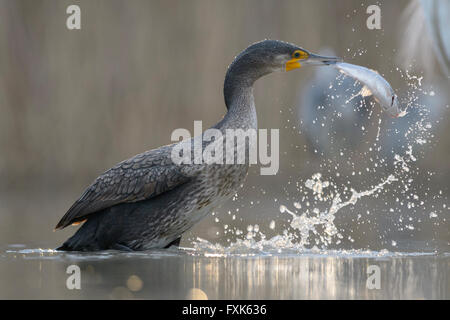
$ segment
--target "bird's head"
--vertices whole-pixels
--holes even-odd
[[[295,45],[281,41],[275,40],[264,40],[253,44],[240,53],[234,60],[229,67],[225,78],[224,89],[225,100],[227,107],[231,104],[231,98],[235,92],[239,92],[243,87],[251,87],[256,80],[263,76],[276,71],[290,71],[306,65],[329,65],[341,60],[336,57],[326,57],[313,54],[306,50]]]
[[[261,72],[261,75],[277,71],[289,71],[308,65],[328,65],[341,60],[336,57],[329,57],[317,55],[293,44],[276,40],[265,40],[256,43],[250,46],[246,49],[237,57],[235,61],[240,60],[244,62],[248,67]]]

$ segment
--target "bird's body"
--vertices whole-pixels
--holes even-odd
[[[248,172],[249,162],[246,156],[244,163],[225,164],[176,164],[172,159],[173,148],[182,143],[193,145],[200,141],[203,150],[212,144],[221,143],[224,149],[223,158],[227,156],[226,152],[232,152],[234,160],[237,153],[243,150],[248,152],[249,144],[246,140],[234,139],[232,151],[226,147],[226,131],[230,129],[257,129],[256,112],[253,95],[253,83],[262,76],[278,69],[288,68],[288,63],[298,63],[297,52],[309,53],[291,44],[272,40],[265,40],[249,47],[238,56],[228,69],[224,85],[225,101],[228,111],[224,118],[213,127],[222,133],[223,140],[205,142],[203,135],[142,153],[120,163],[97,178],[67,212],[55,228],[63,228],[74,223],[85,221],[75,234],[58,249],[72,251],[91,251],[111,249],[128,250],[145,250],[155,248],[164,248],[180,239],[181,235],[214,209],[231,197],[243,183]]]
[[[114,188],[119,196],[143,192],[135,182],[144,179],[157,180],[159,184],[143,184],[142,189],[148,188],[154,188],[148,199],[139,199],[117,204],[95,212],[81,227],[60,249],[71,250],[83,250],[94,251],[108,248],[117,249],[145,250],[152,248],[163,248],[176,240],[196,223],[232,196],[245,180],[249,167],[248,163],[232,165],[210,164],[174,165],[170,157],[174,144],[145,152],[121,163],[97,178],[97,184],[106,189],[108,184],[112,181],[129,181],[126,185],[114,184]],[[230,129],[229,122],[238,124],[234,121],[225,119],[218,128],[225,133],[225,129]],[[256,129],[256,122],[248,121],[246,126],[239,127],[245,130],[248,125]],[[241,120],[251,120],[254,116],[243,114]],[[249,148],[245,145],[236,145],[237,148]],[[97,188],[96,182],[90,188]],[[160,193],[159,187],[166,191]],[[204,144],[203,149],[209,144]],[[158,195],[151,196],[154,192]]]

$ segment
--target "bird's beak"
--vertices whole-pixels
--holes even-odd
[[[304,56],[299,58],[298,59],[294,58],[286,62],[286,71],[289,71],[294,69],[299,68],[304,65],[329,65],[343,60],[341,58],[335,57],[322,56],[314,54],[307,52],[306,51]]]
[[[329,65],[343,60],[341,58],[335,57],[323,56],[310,53],[307,59],[303,61],[302,60],[303,65]]]

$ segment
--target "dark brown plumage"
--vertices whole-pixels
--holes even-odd
[[[118,164],[101,175],[87,188],[80,198],[76,201],[62,218],[54,229],[60,229],[79,221],[85,220],[88,215],[109,207],[122,203],[136,202],[148,199],[170,190],[179,185],[186,182],[190,179],[181,173],[180,167],[173,164],[170,158],[170,149],[173,146],[169,145],[137,155]]]
[[[191,144],[195,141],[204,140],[202,135],[192,139],[145,152],[122,162],[98,177],[72,206],[57,225],[57,229],[86,220],[76,233],[61,246],[58,250],[83,251],[90,251],[111,249],[126,250],[145,250],[153,248],[164,248],[170,245],[179,243],[181,235],[222,203],[231,197],[243,183],[248,172],[249,160],[246,156],[244,164],[175,164],[170,157],[174,147],[183,143]],[[224,147],[226,143],[225,134],[228,129],[258,129],[253,94],[253,85],[256,80],[265,75],[278,70],[287,70],[287,62],[291,62],[289,69],[299,67],[300,51],[307,58],[309,53],[295,45],[273,40],[266,40],[254,44],[242,52],[233,62],[228,69],[224,85],[224,97],[228,111],[224,118],[213,127],[222,133]],[[236,160],[237,150],[244,150],[247,155],[250,148],[246,139],[233,140],[234,150],[223,150],[224,163],[228,155]],[[203,148],[220,142],[207,140],[199,142]]]

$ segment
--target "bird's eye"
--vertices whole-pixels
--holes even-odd
[[[296,59],[300,58],[301,54],[299,50],[296,50],[293,54],[293,58],[298,58]]]

